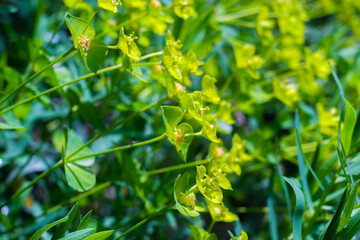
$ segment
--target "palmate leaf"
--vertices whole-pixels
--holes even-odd
[[[95,175],[87,168],[92,166],[95,160],[94,157],[87,158],[74,162],[70,162],[70,160],[93,154],[92,151],[86,147],[79,151],[80,152],[74,153],[83,146],[82,142],[73,130],[69,130],[67,134],[67,139],[65,155],[65,173],[66,179],[70,187],[79,192],[86,191],[90,189],[95,185],[96,181]]]

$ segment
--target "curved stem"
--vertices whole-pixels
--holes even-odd
[[[162,55],[163,53],[163,51],[158,51],[160,52],[156,52],[145,55],[140,58],[140,61],[153,57]]]
[[[64,54],[57,58],[42,69],[29,77],[23,82],[19,85],[2,99],[0,101],[0,106],[1,106],[13,95],[22,89],[25,85],[45,71],[54,65],[62,60],[64,60],[72,54],[75,50],[75,48],[73,47],[70,49]]]
[[[81,33],[84,34],[88,27],[92,22],[95,17],[96,13],[101,9],[98,7],[97,7],[92,14],[85,27],[84,28],[83,32]]]
[[[181,169],[188,168],[199,165],[204,165],[209,163],[209,161],[207,160],[200,160],[202,161],[198,161],[182,164],[173,166],[159,169],[152,170],[145,173],[147,175],[152,175],[169,172],[172,171],[180,170]]]
[[[117,127],[125,123],[144,112],[155,106],[162,104],[162,103],[167,101],[171,99],[167,96],[168,97],[163,98],[158,101],[148,105],[137,111],[127,117],[116,122],[111,125],[107,130],[100,133],[95,136],[81,147],[72,153],[68,158],[70,158],[86,147],[88,146],[101,137],[115,129]]]
[[[112,71],[118,69],[122,67],[122,64],[118,64],[120,65],[117,65],[102,69],[98,71],[96,72],[98,73],[90,73],[83,76],[75,79],[71,81],[49,89],[34,96],[26,99],[11,106],[0,111],[0,115],[13,109],[19,106],[32,101],[42,96],[50,93],[57,90],[69,85],[79,82],[81,80],[89,78],[105,72]]]
[[[17,198],[23,193],[34,185],[40,180],[44,178],[56,169],[61,166],[62,166],[63,161],[61,160],[59,161],[49,169],[41,174],[30,182],[29,184],[22,188],[13,195],[12,195],[10,199],[3,204],[1,205],[0,209],[7,204]]]
[[[159,65],[163,62],[160,61],[158,62],[148,62],[135,64],[132,66],[137,66],[135,67],[142,66],[157,65]]]
[[[118,151],[125,150],[141,146],[159,141],[163,140],[167,138],[166,134],[162,134],[162,135],[149,140],[137,143],[127,145],[115,148],[100,152],[84,156],[72,159],[66,160],[64,161],[67,163],[73,162],[97,156]]]
[[[144,224],[160,215],[173,206],[174,206],[175,203],[173,202],[171,202],[163,208],[159,210],[151,215],[147,217],[135,225],[133,226],[129,229],[113,240],[117,240],[120,239],[126,235],[133,231]]]

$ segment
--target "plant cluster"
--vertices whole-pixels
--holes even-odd
[[[180,240],[191,236],[196,240],[271,238],[316,239],[352,239],[360,228],[358,185],[360,170],[360,121],[354,107],[360,103],[359,71],[360,67],[359,41],[360,5],[358,1],[286,0],[227,1],[205,0],[75,0],[31,2],[19,4],[0,3],[6,36],[0,50],[0,180],[4,183],[0,187],[0,239],[19,239],[27,237],[31,239],[161,239],[167,237]],[[21,19],[30,19],[26,30],[13,25],[14,15]],[[65,215],[66,207],[72,209]]]

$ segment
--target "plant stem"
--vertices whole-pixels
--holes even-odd
[[[118,151],[129,149],[141,146],[163,140],[167,138],[166,134],[163,134],[159,136],[149,140],[137,143],[127,145],[115,148],[100,152],[84,156],[73,159],[65,160],[66,163],[74,162],[77,161],[101,155]]]
[[[159,169],[151,170],[152,171],[147,171],[145,174],[149,176],[152,175],[161,174],[159,173],[164,173],[172,171],[180,170],[181,169],[188,168],[199,165],[204,165],[209,163],[209,161],[207,160],[200,160],[202,161],[198,161],[182,164],[173,166]]]
[[[147,217],[135,225],[133,226],[129,229],[113,240],[117,240],[120,239],[126,235],[133,231],[144,224],[160,215],[173,206],[174,206],[174,202],[171,202],[171,203],[167,205],[163,208],[159,210],[151,215]]]
[[[201,130],[200,132],[194,133],[192,133],[184,134],[184,137],[190,137],[197,136],[201,136],[202,134]]]
[[[49,174],[59,167],[62,166],[63,161],[61,160],[59,161],[49,169],[41,174],[30,182],[30,183],[18,191],[13,195],[12,194],[11,198],[2,205],[1,205],[0,209],[7,204],[17,198],[24,192],[30,188],[34,185],[40,180],[44,178]]]
[[[99,134],[93,138],[68,157],[69,159],[84,148],[99,138],[112,130],[118,126],[128,121],[137,116],[143,112],[149,109],[170,99],[169,97],[166,97],[154,103],[147,106],[132,114],[126,118],[121,120],[117,122],[111,127],[107,130]],[[35,184],[40,180],[45,177],[52,172],[57,168],[61,166],[63,162],[61,159],[60,161],[56,163],[53,167],[49,169],[40,175],[32,181],[25,187],[17,192],[4,204],[0,207],[0,209],[8,203],[12,201],[17,198],[21,194]],[[160,138],[166,138],[165,134],[156,138],[143,142],[135,144],[125,146],[117,148],[117,150],[121,150],[128,149],[132,147],[140,146],[151,142],[155,142],[155,139],[160,140]],[[101,153],[104,154],[104,152]],[[121,63],[120,66],[121,68]],[[118,66],[120,65],[115,65]],[[118,148],[123,148],[121,149]]]
[[[120,48],[116,45],[114,46],[107,46],[108,49],[116,49],[116,50]]]
[[[133,65],[134,67],[137,66],[135,67],[142,66],[157,65],[159,65],[163,62],[160,61],[158,62],[148,62],[135,64]]]
[[[83,34],[85,33],[88,27],[92,22],[95,17],[96,13],[101,9],[98,7],[97,7],[92,14],[85,27],[84,28],[83,32],[81,33]]]
[[[241,10],[237,12],[231,13],[221,16],[216,17],[217,22],[226,22],[241,18],[249,16],[256,14],[260,11],[260,8],[258,7],[254,7],[256,8],[253,8]]]
[[[101,137],[115,129],[117,127],[127,122],[137,116],[153,107],[161,104],[166,101],[170,100],[170,98],[168,96],[159,100],[158,101],[146,106],[130,115],[129,116],[114,123],[106,130],[102,132],[95,136],[81,147],[71,154],[71,155],[67,157],[70,158],[83,149],[88,146]]]
[[[213,227],[216,222],[212,219],[212,220],[209,227],[207,231],[208,232],[210,233],[212,231]]]
[[[108,181],[98,185],[90,190],[79,195],[66,201],[55,206],[51,208],[46,211],[47,214],[52,212],[57,211],[63,207],[69,204],[72,204],[79,201],[84,198],[103,190],[106,188],[110,187],[112,184],[118,180],[118,177],[117,179],[110,181]]]
[[[163,53],[163,51],[158,51],[160,52],[156,52],[145,55],[140,58],[140,61],[153,57],[162,55]]]
[[[19,106],[29,102],[42,96],[62,88],[69,85],[79,82],[81,80],[89,78],[105,72],[112,71],[118,69],[122,67],[122,64],[118,64],[120,65],[117,65],[106,68],[100,70],[95,73],[90,73],[66,83],[49,89],[32,97],[26,99],[11,106],[0,111],[0,115],[13,109]]]
[[[71,52],[72,54],[76,49],[73,47],[72,47],[64,54],[57,58],[42,69],[29,77],[19,85],[2,99],[0,101],[0,107],[13,95],[22,89],[25,85],[45,71],[51,67],[55,64],[61,61],[61,60],[65,60],[67,57],[71,56]]]

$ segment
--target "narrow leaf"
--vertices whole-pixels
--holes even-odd
[[[303,193],[294,180],[290,179],[291,178],[284,177],[285,180],[290,184],[293,189],[295,193],[296,199],[296,204],[294,213],[293,218],[293,234],[294,240],[302,240],[301,233],[302,224],[302,220],[305,208],[305,200],[304,195]]]

